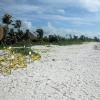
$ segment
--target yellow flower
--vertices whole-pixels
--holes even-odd
[[[10,75],[11,73],[11,71],[10,66],[5,66],[1,68],[2,74],[5,75]]]
[[[0,57],[0,73],[2,73],[4,75],[10,75],[12,70],[15,70],[19,68],[26,68],[27,66],[27,64],[28,58],[20,53],[16,53],[14,52],[12,47],[8,47],[10,48],[5,49],[5,52],[7,52],[7,55],[1,56]],[[30,59],[34,61],[36,60],[40,60],[41,56],[38,54],[33,54],[33,56],[31,51],[30,50],[29,55]]]
[[[32,59],[33,61],[38,60],[40,60],[41,56],[36,54],[37,55],[32,55]]]
[[[5,61],[5,58],[4,57],[0,57],[0,62]]]

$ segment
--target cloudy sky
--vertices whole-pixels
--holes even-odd
[[[53,30],[58,29],[66,31],[75,31],[85,33],[95,34],[99,34],[100,32],[100,0],[0,0],[0,18],[5,14],[3,13],[8,13],[12,15],[14,19],[20,19],[25,23],[28,28],[41,27],[47,27],[53,29]]]

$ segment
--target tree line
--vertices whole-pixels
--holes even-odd
[[[2,18],[2,25],[0,27],[2,27],[4,31],[3,30],[3,35],[4,35],[2,39],[3,40],[0,40],[1,45],[2,43],[7,44],[13,44],[23,41],[32,41],[34,39],[35,41],[36,38],[40,40],[43,38],[43,30],[41,29],[36,29],[37,35],[37,37],[34,36],[35,31],[34,33],[30,32],[29,28],[28,30],[27,28],[25,32],[21,29],[22,25],[22,21],[21,20],[17,20],[13,21],[12,18],[12,16],[8,14],[5,14]],[[16,30],[18,31],[15,31]]]
[[[38,29],[37,28],[35,32],[30,32],[30,30],[28,29],[25,30],[25,32],[21,29],[22,25],[22,21],[20,20],[12,20],[12,16],[8,14],[5,14],[2,18],[2,25],[0,27],[4,28],[3,29],[3,37],[0,41],[0,45],[7,45],[14,44],[22,42],[24,43],[28,42],[33,43],[33,42],[38,43],[36,42],[45,43],[43,42],[50,43],[56,43],[63,42],[67,41],[65,42],[71,41],[69,42],[73,41],[71,42],[76,41],[83,41],[81,42],[90,41],[99,41],[99,38],[96,37],[92,38],[87,37],[84,35],[76,36],[78,35],[71,36],[73,35],[69,34],[69,38],[60,36],[58,35],[54,35],[44,36],[44,30],[42,28]],[[18,31],[15,31],[16,30]]]

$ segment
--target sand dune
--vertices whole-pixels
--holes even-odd
[[[32,63],[26,68],[22,70],[22,69],[15,70],[11,75],[7,76],[0,75],[0,100],[100,100],[100,56],[99,43],[86,43],[81,45],[63,46],[56,46],[51,45],[50,47],[46,46],[34,46],[33,48],[38,50],[40,53],[42,57],[40,61],[36,61]]]

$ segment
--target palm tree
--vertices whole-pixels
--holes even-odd
[[[2,23],[7,25],[4,27],[5,34],[4,32],[5,38],[4,40],[6,41],[6,36],[8,32],[9,28],[8,26],[12,23],[12,19],[11,21],[12,16],[8,14],[5,14],[2,18]]]
[[[36,32],[38,33],[38,37],[39,39],[43,39],[43,33],[44,33],[43,29],[37,29]]]
[[[20,33],[22,33],[20,29],[22,24],[21,20],[16,20],[14,25],[15,29],[16,27],[18,31],[16,35],[17,41],[15,42],[20,41],[21,37],[22,39],[22,34]]]
[[[18,30],[19,32],[22,24],[21,20],[16,20],[15,23],[15,28],[19,29]]]
[[[5,14],[2,19],[2,23],[6,24],[7,26],[8,29],[8,25],[12,23],[12,19],[11,21],[12,16],[8,14]]]

